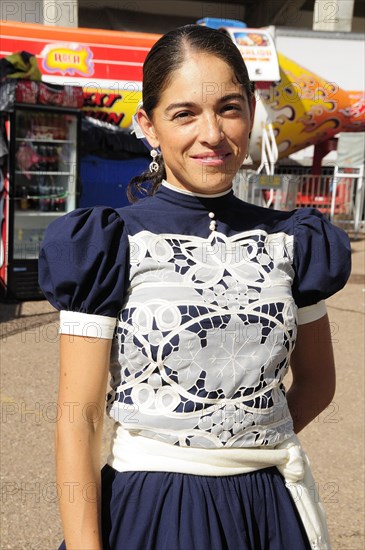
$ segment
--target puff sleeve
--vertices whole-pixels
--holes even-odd
[[[127,269],[128,263],[128,240],[123,221],[115,209],[104,207],[95,207],[74,210],[51,223],[46,230],[39,257],[39,284],[49,302],[57,309],[61,311],[61,325],[60,332],[77,335],[98,336],[106,338],[112,338],[118,312],[122,304],[128,277]]]
[[[304,308],[318,303],[339,291],[347,282],[351,269],[351,249],[349,239],[346,233],[327,220],[318,210],[310,208],[297,209],[294,218],[294,252],[293,265],[295,274],[292,291],[295,302],[299,308]]]

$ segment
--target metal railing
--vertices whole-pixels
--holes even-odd
[[[363,167],[335,169],[333,173],[317,175],[306,173],[295,173],[295,169],[290,172],[272,175],[262,175],[250,170],[242,171],[236,185],[236,192],[241,199],[262,206],[283,210],[308,207],[316,208],[329,218],[335,224],[342,225],[351,230],[357,235],[360,230],[364,229],[364,204],[365,196],[364,173]]]

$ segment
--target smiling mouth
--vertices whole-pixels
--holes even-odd
[[[191,158],[196,161],[205,164],[222,164],[229,157],[231,153],[222,153],[220,154],[211,154],[192,156]]]

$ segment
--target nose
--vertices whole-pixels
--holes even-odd
[[[224,138],[224,133],[221,126],[220,122],[214,114],[213,114],[202,117],[202,122],[200,126],[199,137],[202,144],[205,144],[213,147],[218,145]]]

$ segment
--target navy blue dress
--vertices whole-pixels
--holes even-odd
[[[293,435],[292,420],[287,406],[283,381],[295,343],[298,312],[327,298],[344,286],[350,271],[350,246],[346,234],[328,222],[318,211],[311,209],[281,212],[262,208],[239,201],[231,192],[213,198],[186,194],[162,185],[154,196],[143,199],[134,205],[115,210],[105,207],[78,209],[49,225],[39,259],[40,284],[47,298],[57,309],[116,319],[111,366],[111,388],[108,398],[108,414],[126,429],[138,429],[140,435],[177,446],[202,448],[255,447],[275,446]],[[309,544],[295,506],[277,469],[273,467],[247,474],[212,476],[160,471],[118,471],[112,459],[102,472],[103,549],[154,550],[299,550],[308,548]],[[131,409],[136,423],[131,423]]]

